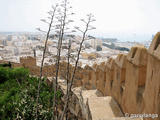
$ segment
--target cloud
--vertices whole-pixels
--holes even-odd
[[[153,33],[157,31],[159,31],[160,27],[160,13],[159,15],[160,7],[159,9],[160,1],[158,0],[71,0],[71,4],[73,5],[74,10],[76,14],[74,18],[75,18],[77,22],[79,18],[84,18],[86,14],[91,12],[92,13],[96,16],[96,20],[97,20],[94,25],[96,26],[97,30],[97,32],[101,32],[105,33],[110,32],[125,32],[148,33]],[[46,12],[50,9],[51,3],[55,3],[55,0],[2,0],[0,2],[0,12],[1,18],[0,27],[0,31],[34,31],[36,27],[45,26],[39,20],[46,17]],[[75,23],[80,26],[82,25],[78,22]]]

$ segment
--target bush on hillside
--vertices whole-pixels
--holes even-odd
[[[28,70],[27,70],[23,68],[13,68],[15,69],[8,68],[4,68],[0,67],[0,120],[24,119],[28,120],[34,120],[36,116],[36,101],[38,82],[38,78],[34,77],[30,77],[29,74]],[[52,93],[52,91],[51,87],[48,86],[44,78],[42,81],[40,94],[38,112],[38,118],[41,119],[51,119],[53,108],[52,110],[52,105],[53,101],[52,101],[54,93]],[[59,98],[60,100],[61,96],[62,96],[60,91],[58,91],[57,94],[57,98]],[[16,81],[18,80],[20,83],[20,84]]]
[[[8,69],[1,67],[0,68],[0,84],[8,80],[9,78]]]

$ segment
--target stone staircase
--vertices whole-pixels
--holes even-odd
[[[115,100],[110,96],[107,96],[103,97],[103,96],[99,91],[95,89],[96,90],[88,90],[84,89],[81,87],[76,87],[74,88],[73,89],[72,100],[70,100],[75,102],[74,103],[73,105],[72,102],[70,102],[70,111],[74,112],[73,113],[73,114],[78,115],[79,111],[83,112],[82,113],[82,120],[143,120],[141,119],[133,119],[124,117],[124,116],[119,106]],[[65,80],[59,80],[59,85],[61,89],[64,93],[65,95],[66,89],[66,84]]]
[[[81,90],[81,94],[83,98],[83,103],[87,103],[88,101],[88,104],[90,112],[92,119],[93,120],[132,120],[128,118],[125,118],[118,105],[116,101],[110,96],[108,96],[102,97],[102,94],[97,90]],[[74,92],[77,96],[80,96],[76,93],[78,93],[75,89],[80,89],[78,88],[74,88]],[[139,120],[141,119],[131,119],[133,120]]]

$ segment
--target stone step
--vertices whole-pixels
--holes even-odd
[[[97,97],[95,98],[99,97],[102,97],[104,95],[100,94],[102,93],[97,90],[83,90],[82,93],[82,95],[84,99],[86,98],[90,98]]]
[[[92,99],[93,98],[88,98],[88,102],[90,110],[92,116],[92,120],[101,120],[101,119],[103,120],[111,118],[119,117],[123,117],[123,115],[118,105],[114,99],[110,96],[106,96],[108,97],[99,97]]]
[[[86,120],[90,115],[92,118],[92,120],[141,120],[139,119],[124,118],[123,114],[120,109],[117,103],[111,96],[107,96],[103,97],[103,96],[99,91],[95,89],[96,90],[86,90],[81,88],[83,87],[77,87],[72,89],[73,92],[76,97],[71,98],[73,99],[74,102],[74,98],[76,98],[77,96],[76,107],[79,104],[82,111],[83,111],[82,114]],[[66,94],[66,82],[63,80],[59,80],[59,84],[64,94],[65,92]],[[72,111],[76,111],[74,104],[70,107],[74,110]],[[75,115],[79,112],[73,112]]]
[[[76,88],[73,90],[76,95],[79,96],[79,99],[83,99],[82,104],[88,104],[90,112],[90,114],[92,118],[92,120],[102,120],[114,118],[119,117],[123,117],[123,114],[120,109],[118,105],[114,99],[110,96],[102,97],[102,94],[97,90],[83,90],[79,88]],[[83,109],[85,110],[86,109],[82,108]],[[81,90],[81,95],[80,93]]]
[[[82,95],[85,103],[88,99],[88,103],[90,111],[92,118],[92,120],[131,120],[131,118],[126,118],[122,116],[124,116],[119,107],[116,101],[110,96],[102,97],[102,94],[97,90],[82,90]],[[133,119],[132,117],[132,120],[142,120],[140,119]]]
[[[76,94],[80,99],[80,93],[82,93],[83,99],[86,100],[88,98],[98,97],[102,97],[103,96],[99,91],[95,89],[96,90],[84,90],[80,87],[75,87],[77,88],[73,88],[73,93]]]

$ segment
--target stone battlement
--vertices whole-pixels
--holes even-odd
[[[111,58],[107,61],[106,62],[99,65],[93,65],[97,67],[96,68],[95,70],[91,70],[90,72],[95,72],[95,76],[90,79],[87,80],[87,75],[84,76],[82,81],[85,81],[84,84],[88,82],[86,81],[92,81],[90,82],[91,84],[85,89],[92,88],[93,84],[92,80],[93,81],[96,81],[96,88],[94,89],[98,89],[103,95],[104,96],[112,96],[118,103],[123,112],[123,113],[136,114],[148,113],[149,114],[156,114],[160,115],[160,33],[157,33],[151,44],[150,48],[148,50],[144,47],[142,46],[138,46],[132,47],[130,51],[127,55],[119,54],[115,60]],[[145,118],[148,120],[152,120],[152,118]],[[155,120],[160,120],[160,118],[155,118]]]

